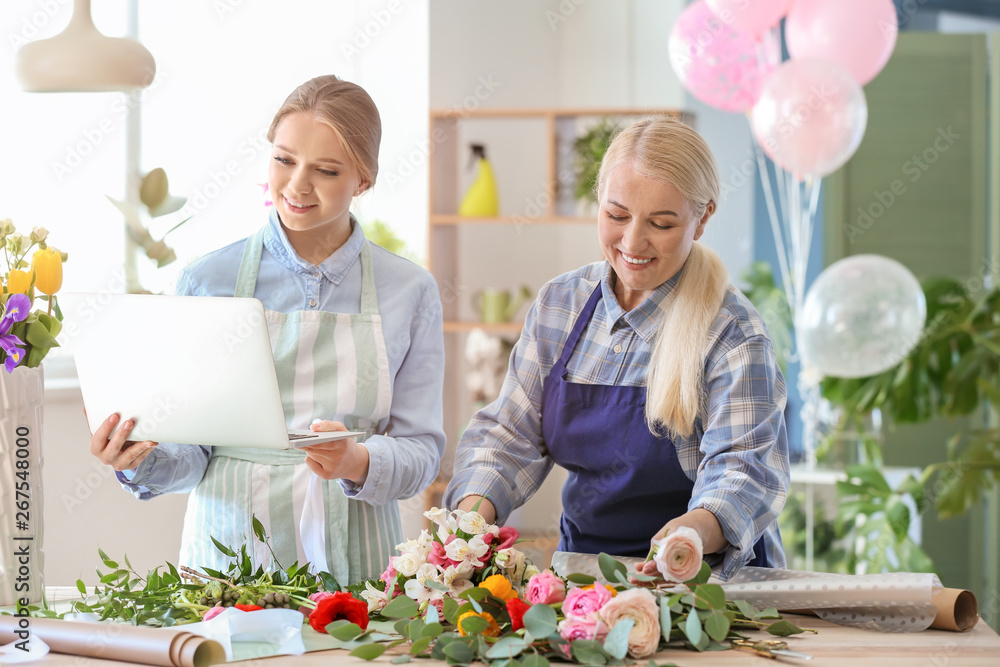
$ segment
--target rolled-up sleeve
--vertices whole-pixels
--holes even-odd
[[[445,446],[443,423],[444,344],[441,302],[437,286],[429,276],[416,305],[406,341],[387,341],[387,345],[406,344],[408,348],[392,383],[392,398],[389,417],[385,433],[371,436],[363,444],[369,452],[369,471],[365,483],[359,487],[347,480],[339,480],[347,497],[374,505],[381,505],[394,500],[412,497],[432,483],[438,473]]]
[[[720,576],[726,580],[753,558],[755,545],[765,530],[774,523],[783,508],[790,483],[787,440],[783,416],[786,399],[786,389],[769,340],[762,334],[745,339],[720,357],[706,375],[707,404],[704,432],[700,444],[701,461],[698,468],[689,509],[705,508],[714,514],[729,545],[722,559]]]
[[[552,459],[546,455],[543,441],[541,419],[542,379],[535,334],[539,303],[543,299],[544,289],[526,317],[522,333],[511,354],[506,375],[498,399],[475,414],[458,445],[455,458],[455,472],[445,493],[443,501],[446,507],[453,508],[467,495],[482,495],[495,506],[498,523],[504,523],[512,511],[526,502],[538,489],[553,465]]]

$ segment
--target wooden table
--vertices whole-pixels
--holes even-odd
[[[740,651],[700,653],[683,650],[664,651],[653,658],[660,664],[672,662],[682,667],[704,665],[739,665],[763,667],[785,664],[856,667],[890,666],[899,667],[947,667],[1000,665],[1000,638],[983,620],[969,633],[929,630],[919,633],[898,634],[880,633],[837,626],[814,617],[784,615],[802,627],[817,628],[819,633],[789,638],[790,648],[814,656],[812,661],[792,660],[772,661]],[[367,663],[341,650],[311,652],[300,656],[279,656],[251,661],[232,662],[227,664],[242,667],[288,666],[293,667],[336,667],[340,665],[358,667]],[[45,659],[29,664],[43,666],[104,667],[131,666],[135,663],[50,654]],[[443,662],[423,660],[412,664],[427,667],[441,667]],[[370,664],[390,665],[387,654]],[[643,666],[648,661],[642,660],[637,663]]]

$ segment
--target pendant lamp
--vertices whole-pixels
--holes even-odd
[[[64,31],[54,37],[29,43],[23,46],[17,54],[17,72],[25,90],[31,92],[95,92],[133,90],[148,87],[155,75],[155,62],[150,52],[134,39],[106,37],[96,29],[91,17],[91,0],[74,0],[74,11],[69,24]]]

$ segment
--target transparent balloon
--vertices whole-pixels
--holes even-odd
[[[864,135],[867,122],[867,103],[862,89],[844,67],[832,61],[820,60],[790,60],[782,64],[766,81],[752,115],[752,129],[757,142],[769,157],[786,170],[801,175],[824,176],[840,168],[857,150]]]
[[[885,371],[901,362],[920,341],[926,317],[926,301],[918,280],[907,268],[895,260],[879,255],[857,255],[840,260],[825,269],[809,290],[796,325],[800,350],[804,368],[813,368],[828,376],[844,378],[866,377]]]

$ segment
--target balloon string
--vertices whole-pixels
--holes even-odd
[[[779,212],[775,204],[769,169],[762,150],[754,138],[754,148],[758,164],[758,171],[764,193],[773,235],[775,242],[784,289],[791,308],[793,294],[790,288],[791,279],[783,234],[779,217]]]

